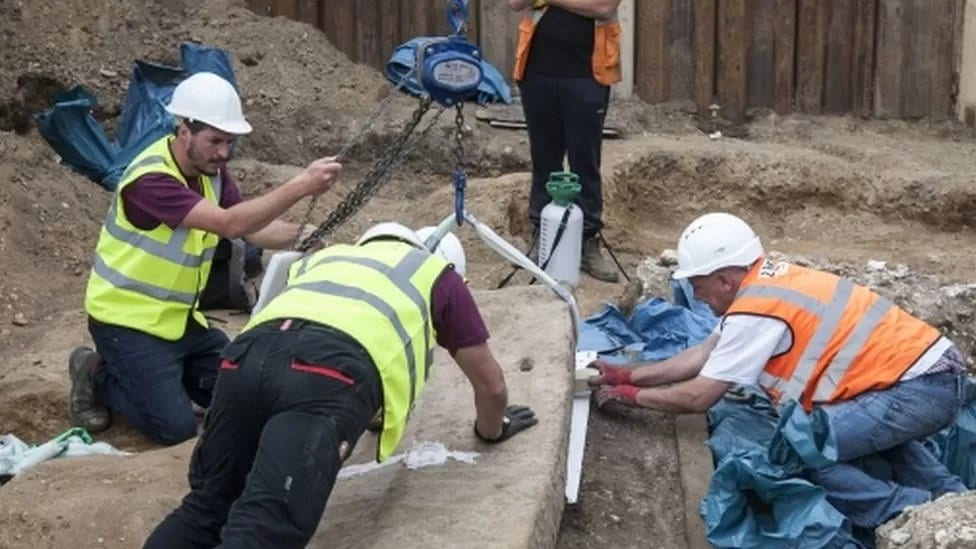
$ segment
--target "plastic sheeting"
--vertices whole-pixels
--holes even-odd
[[[61,163],[100,184],[108,190],[114,190],[123,172],[134,157],[152,142],[172,131],[175,119],[164,109],[176,85],[188,76],[198,72],[212,72],[226,79],[237,87],[229,54],[223,50],[192,43],[183,43],[181,47],[181,67],[173,67],[136,60],[131,69],[129,85],[114,141],[110,141],[101,125],[92,117],[91,112],[96,103],[95,95],[78,85],[55,99],[55,105],[37,116],[38,127],[42,136],[61,158]]]
[[[106,455],[125,456],[130,454],[118,450],[105,442],[95,442],[85,429],[79,428],[73,428],[61,434],[47,442],[36,446],[31,446],[11,434],[0,436],[0,477],[14,476],[44,461],[56,458],[95,455]]]
[[[707,338],[717,323],[715,316],[696,313],[687,308],[675,305],[662,298],[656,297],[636,306],[628,319],[616,306],[606,305],[603,310],[585,320],[580,332],[580,337],[577,348],[583,350],[594,350],[608,362],[627,362],[637,360],[663,360]]]
[[[717,547],[766,548],[839,548],[860,546],[853,536],[849,521],[826,501],[826,491],[806,480],[800,474],[801,465],[795,457],[784,464],[771,463],[767,448],[779,435],[780,419],[770,403],[758,389],[736,388],[740,400],[723,399],[708,411],[710,437],[707,443],[712,453],[715,467],[708,492],[700,507],[700,513],[705,523],[708,540]]]
[[[807,415],[795,402],[788,403],[778,416],[759,389],[740,389],[741,400],[723,399],[709,411],[710,437],[708,443],[717,466],[709,490],[700,510],[706,525],[709,541],[719,547],[873,547],[873,532],[852,528],[847,520],[825,500],[823,490],[802,479],[802,469],[820,467],[836,463],[837,448],[824,414],[815,412]],[[971,378],[967,383],[968,398],[955,423],[922,441],[969,489],[976,489],[976,383]],[[878,479],[893,480],[893,472],[885,461],[868,457],[853,463]]]
[[[386,77],[392,84],[399,85],[406,75],[414,70],[417,46],[423,42],[443,37],[417,37],[406,42],[397,47],[386,65]],[[505,79],[492,64],[482,59],[480,64],[484,75],[482,82],[478,86],[476,99],[477,103],[482,104],[497,102],[512,103],[510,88]],[[415,96],[420,96],[424,91],[417,78],[416,74],[410,74],[403,85],[403,89]]]

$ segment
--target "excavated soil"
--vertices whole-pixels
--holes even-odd
[[[246,195],[256,195],[294,174],[310,159],[336,151],[381,99],[389,85],[376,71],[352,64],[312,28],[288,20],[257,17],[236,1],[186,2],[69,0],[55,4],[0,0],[0,237],[0,431],[39,443],[67,428],[65,350],[87,341],[81,302],[93,248],[110,196],[94,183],[59,166],[56,157],[32,127],[32,115],[49,104],[55,93],[81,82],[101,99],[94,115],[112,131],[125,89],[129,63],[135,58],[175,64],[180,41],[194,39],[231,50],[254,134],[245,139],[232,166]],[[866,282],[941,328],[963,347],[971,361],[976,348],[973,215],[976,211],[976,140],[955,125],[927,126],[837,118],[779,117],[758,112],[743,138],[707,139],[681,105],[650,107],[632,99],[612,106],[626,123],[627,140],[605,142],[604,160],[607,237],[628,273],[645,281],[632,288],[585,279],[576,294],[586,315],[619,297],[667,295],[668,268],[656,260],[691,218],[716,208],[742,215],[760,230],[768,249]],[[685,524],[699,517],[684,517],[672,418],[629,410],[621,415],[592,413],[580,503],[565,512],[559,547],[610,547],[685,547]],[[529,165],[525,132],[497,131],[468,120],[469,210],[523,250],[530,233],[525,217]],[[332,236],[335,241],[349,240],[375,221],[393,219],[417,226],[436,223],[450,212],[452,197],[449,185],[451,116],[444,116],[425,143],[415,149],[388,186]],[[416,103],[407,97],[394,97],[387,117],[350,152],[344,185],[353,185],[395,134]],[[510,268],[466,230],[461,233],[469,258],[469,282],[476,288],[494,288]],[[124,449],[143,450],[151,445],[122,425],[107,432],[103,439]],[[320,199],[312,219],[323,219],[346,191],[340,189]],[[302,203],[288,215],[295,220],[306,206]],[[522,273],[511,284],[526,284]]]

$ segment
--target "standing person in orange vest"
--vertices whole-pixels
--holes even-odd
[[[809,472],[811,480],[827,490],[828,501],[859,527],[874,529],[905,509],[948,493],[965,491],[967,487],[918,441],[953,423],[962,404],[965,379],[965,360],[957,347],[934,328],[869,289],[829,273],[765,259],[761,241],[744,221],[727,213],[711,213],[694,220],[681,235],[677,248],[678,266],[673,277],[690,280],[696,295],[723,319],[706,341],[666,360],[629,369],[597,361],[599,372],[590,382],[602,386],[596,396],[600,405],[613,400],[671,413],[702,413],[719,401],[733,384],[760,386],[778,406],[796,399],[808,413],[817,408],[824,412],[837,444],[838,463]],[[890,464],[897,482],[876,479],[849,462],[871,455],[878,455]]]
[[[532,165],[532,182],[530,192],[529,216],[538,233],[541,211],[549,201],[545,186],[550,174],[564,169],[564,158],[568,156],[569,169],[579,176],[582,189],[576,201],[584,216],[584,239],[580,269],[599,280],[617,282],[617,272],[601,253],[599,237],[602,226],[602,184],[600,172],[603,127],[609,101],[610,86],[621,80],[620,55],[621,28],[615,17],[620,0],[508,0],[509,7],[516,12],[531,8],[520,23],[514,79],[518,82],[529,136]]]

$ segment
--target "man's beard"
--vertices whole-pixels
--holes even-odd
[[[194,168],[195,169],[204,175],[211,177],[218,175],[220,166],[210,171],[209,164],[206,159],[202,158],[193,144],[192,143],[188,150],[188,156]]]

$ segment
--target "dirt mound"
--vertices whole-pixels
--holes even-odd
[[[833,143],[811,142],[804,144],[754,143],[738,140],[711,141],[703,137],[689,136],[683,138],[651,139],[650,147],[616,169],[605,190],[611,218],[618,226],[636,225],[649,216],[691,218],[699,212],[717,209],[750,213],[762,225],[778,224],[780,231],[833,218],[852,228],[868,231],[875,220],[920,222],[938,230],[968,229],[976,212],[976,177],[965,163],[973,146],[944,143],[920,144],[918,148],[937,147],[950,150],[935,159],[904,147],[872,150],[862,147],[871,139],[852,140],[851,144],[836,138]]]
[[[374,108],[374,98],[390,89],[383,76],[365,66],[353,64],[312,27],[286,19],[262,17],[247,10],[243,1],[223,0],[201,3],[181,0],[165,3],[152,0],[121,1],[72,0],[55,4],[27,2],[4,2],[0,10],[0,32],[5,46],[0,54],[0,104],[22,105],[21,119],[49,98],[16,82],[26,74],[38,73],[63,88],[80,83],[94,92],[102,105],[95,115],[112,125],[111,118],[121,112],[131,62],[136,59],[178,65],[180,42],[195,41],[230,51],[247,113],[256,131],[243,142],[241,154],[275,162],[300,164],[335,148],[349,122]],[[405,95],[393,101],[401,111],[412,103]]]
[[[55,311],[82,306],[79,288],[83,285],[90,266],[92,250],[107,209],[109,194],[86,178],[57,165],[53,151],[37,140],[20,138],[11,133],[0,132],[0,201],[0,287],[0,342],[9,341],[10,330],[21,330],[32,324],[36,324]]]
[[[976,492],[967,492],[962,494],[948,494],[933,502],[910,508],[888,523],[880,527],[877,532],[877,549],[947,549],[964,548],[976,546],[976,503]]]

